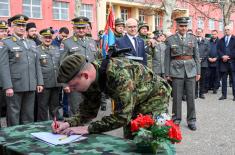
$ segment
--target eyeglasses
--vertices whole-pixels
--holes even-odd
[[[137,28],[137,26],[126,26],[130,29],[133,28]]]

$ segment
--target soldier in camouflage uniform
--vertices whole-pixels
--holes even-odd
[[[149,30],[149,25],[148,27],[147,23],[143,22],[140,22],[138,25],[138,30],[139,34],[138,36],[142,39],[144,40],[146,53],[147,57],[147,66],[152,69],[152,57],[149,50],[151,50],[149,44],[150,39],[149,39],[147,34]]]
[[[49,109],[50,118],[52,118],[59,115],[58,111],[59,107],[59,100],[60,84],[57,83],[57,77],[59,65],[60,57],[60,52],[58,47],[51,45],[52,41],[52,37],[54,33],[53,30],[49,29],[44,29],[40,31],[40,35],[42,36],[42,45],[38,46],[37,48],[39,52],[39,57],[43,76],[44,84],[44,88],[43,92],[38,94],[38,105],[37,120],[40,121],[44,121],[48,120],[48,111]]]
[[[176,124],[180,124],[181,118],[182,102],[182,98],[185,87],[185,89],[187,104],[187,120],[188,126],[190,130],[196,130],[196,124],[195,126],[196,121],[195,102],[195,82],[200,79],[200,63],[198,47],[196,38],[192,34],[187,34],[187,29],[189,17],[180,17],[176,18],[177,24],[177,28],[178,32],[175,34],[167,38],[166,44],[165,61],[165,74],[168,80],[172,81],[173,95],[173,107],[172,111],[173,115],[173,119]]]
[[[90,62],[95,60],[98,54],[98,50],[95,41],[89,37],[86,37],[86,27],[87,29],[89,19],[85,17],[81,16],[76,18],[72,19],[73,25],[74,35],[62,41],[61,49],[63,52],[62,56],[62,60],[68,56],[72,54],[80,54],[85,56],[87,61]],[[64,86],[64,92],[68,94],[68,101],[70,108],[70,114],[71,116],[77,113],[79,103],[83,101],[81,94],[77,92],[71,92],[68,86]]]
[[[13,31],[13,35],[3,40],[3,45],[0,49],[0,64],[1,76],[3,84],[3,89],[5,90],[7,98],[7,122],[8,126],[20,124],[24,124],[29,123],[34,121],[34,110],[35,91],[42,92],[43,88],[43,81],[39,58],[37,50],[33,41],[29,40],[24,37],[26,24],[28,17],[24,15],[16,15],[8,19],[11,23]]]
[[[124,133],[126,138],[130,138],[130,123],[131,119],[136,117],[138,113],[147,114],[160,114],[166,111],[171,91],[170,86],[162,78],[155,76],[151,70],[139,63],[129,59],[123,58],[112,58],[102,62],[98,61],[98,60],[91,63],[86,63],[85,58],[80,55],[72,55],[65,59],[60,67],[57,80],[62,83],[67,83],[72,91],[83,92],[85,99],[80,105],[77,115],[63,122],[59,122],[59,128],[55,129],[53,123],[52,126],[53,131],[59,133],[65,133],[72,132],[69,127],[73,127],[81,125],[84,123],[88,123],[91,119],[96,118],[100,105],[98,101],[100,97],[100,92],[104,90],[112,99],[120,101],[114,107],[114,114],[102,118],[102,120],[93,122],[88,126],[77,127],[77,134],[96,133],[100,133],[116,129],[123,126],[125,127]]]
[[[115,31],[114,32],[115,38],[119,38],[123,37],[125,25],[124,20],[122,18],[119,18],[115,19]]]
[[[148,27],[147,23],[143,22],[140,22],[138,25],[138,27],[139,37],[145,41],[145,45],[147,41],[149,39],[147,34],[149,30],[149,25]]]
[[[3,20],[0,20],[0,51],[1,49],[3,44],[2,40],[7,37],[7,31],[8,29],[7,22]],[[2,88],[2,85],[3,87],[2,81],[0,77],[0,116],[1,118],[2,107],[6,105],[5,97],[4,92]],[[0,122],[0,129],[1,127],[1,120]],[[1,70],[0,69],[0,74],[2,74]]]

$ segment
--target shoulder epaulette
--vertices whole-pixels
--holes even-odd
[[[9,36],[7,37],[2,39],[2,40],[6,40],[11,38],[13,36]]]

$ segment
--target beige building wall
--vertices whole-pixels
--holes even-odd
[[[121,0],[99,0],[97,6],[97,24],[98,30],[102,30],[105,28],[106,20],[106,15],[107,7],[111,2],[111,4],[113,7],[115,15],[115,18],[120,18],[121,16],[121,9],[122,7],[127,8],[130,10],[130,14],[129,17],[137,19],[139,19],[139,9],[143,9],[145,7],[143,3],[139,3],[127,1]],[[145,17],[145,21],[149,26],[151,32],[155,30],[155,17],[154,13],[151,14]],[[155,4],[154,8],[158,8],[161,6],[156,6]],[[187,12],[185,13],[188,14],[188,12],[189,11],[183,10]]]

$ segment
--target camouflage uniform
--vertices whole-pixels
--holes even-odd
[[[89,133],[99,133],[109,131],[123,126],[127,128],[131,119],[140,113],[145,114],[150,114],[154,113],[159,114],[166,111],[171,91],[170,86],[161,78],[155,76],[152,71],[145,67],[141,64],[137,62],[124,58],[111,58],[106,71],[107,76],[106,85],[106,92],[112,99],[120,101],[114,107],[114,114],[109,116],[103,117],[101,121],[92,122],[89,126]],[[83,123],[86,123],[93,118],[95,118],[99,109],[100,104],[96,102],[100,99],[100,86],[98,82],[100,75],[98,75],[96,82],[92,84],[88,91],[84,93],[85,99],[80,105],[78,114],[70,119],[66,120],[71,126],[77,126]],[[97,70],[100,68],[100,61],[91,62]],[[125,130],[125,134],[128,139],[128,131],[130,130]]]
[[[123,19],[122,18],[118,18],[116,19],[115,20],[115,26],[119,25],[123,25],[125,28],[125,24]],[[123,34],[116,31],[116,30],[115,28],[114,34],[116,39],[119,38],[123,37],[124,35]]]
[[[146,35],[144,35],[140,33],[140,29],[143,27],[147,27],[148,31],[149,29],[149,25],[148,27],[147,23],[141,22],[140,24],[139,22],[138,29],[139,35],[138,35],[140,38],[144,40],[146,53],[147,57],[147,64],[148,68],[152,69],[152,55],[149,53],[152,52],[147,50],[151,50],[150,49],[147,44],[147,43],[149,40],[148,36]]]

